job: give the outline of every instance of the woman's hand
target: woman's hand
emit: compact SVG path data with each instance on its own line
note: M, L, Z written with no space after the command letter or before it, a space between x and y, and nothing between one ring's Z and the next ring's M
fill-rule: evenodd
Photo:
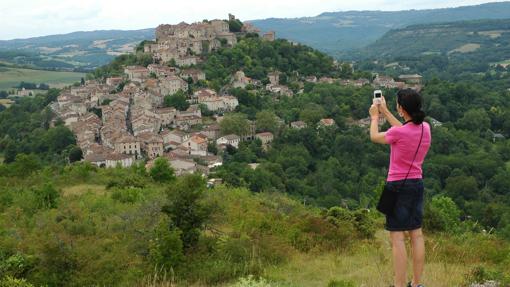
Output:
M377 118L378 120L379 114L379 109L378 105L373 103L370 108L369 111L370 116L372 119Z
M380 104L374 102L371 106L369 110L370 115L371 119L370 128L370 138L372 142L377 143L385 144L387 143L385 139L385 132L379 132L379 108Z
M382 114L386 114L389 111L385 100L384 96L381 96L380 100L379 109Z

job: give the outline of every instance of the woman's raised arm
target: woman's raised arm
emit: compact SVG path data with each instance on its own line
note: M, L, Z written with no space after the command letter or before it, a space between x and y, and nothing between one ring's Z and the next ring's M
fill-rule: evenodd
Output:
M385 138L385 132L379 132L379 109L377 104L372 104L369 110L370 115L371 119L370 128L370 138L372 142L377 143L383 144L387 144L387 142Z
M381 102L379 106L379 110L390 124L392 126L402 126L402 124L391 112L388 108L385 99L383 95L381 98Z

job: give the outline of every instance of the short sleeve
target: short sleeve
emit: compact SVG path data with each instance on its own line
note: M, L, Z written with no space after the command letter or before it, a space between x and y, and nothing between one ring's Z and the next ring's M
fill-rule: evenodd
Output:
M385 139L388 144L392 144L396 142L399 138L400 137L399 132L397 127L392 127L386 131L385 135Z

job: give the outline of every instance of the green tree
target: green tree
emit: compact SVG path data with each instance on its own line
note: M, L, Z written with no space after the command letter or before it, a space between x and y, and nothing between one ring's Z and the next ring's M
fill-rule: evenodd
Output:
M215 142L210 142L207 147L207 151L216 155L218 152L218 148Z
M181 237L185 250L195 245L199 239L200 233L203 228L205 223L209 218L211 210L203 201L206 184L204 179L198 174L193 174L178 178L176 183L168 187L167 192L168 200L167 204L163 207L162 211L168 215L174 227L182 231Z
M246 116L240 113L230 113L225 115L223 119L220 123L220 128L221 134L225 135L230 134L235 134L241 136L247 134L249 130L249 123Z
M277 129L278 124L277 117L273 112L266 110L265 110L258 112L256 115L256 124L257 130L262 131L267 131L272 132L274 133Z
M135 52L140 53L144 52L144 46L147 44L154 44L155 42L151 40L145 40L141 41L137 46L136 45Z
M62 151L72 144L73 146L76 142L74 135L68 127L61 125L63 126L57 126L48 130L42 139L43 143L47 148L47 150L57 152Z
M78 146L74 146L70 149L69 154L69 162L71 163L82 160L83 158L83 153L81 149L82 148L76 147Z
M477 182L475 178L471 176L461 175L457 176L448 177L446 180L445 192L455 200L461 199L470 200L477 199L479 190Z
M154 162L154 164L149 173L150 175L155 181L160 182L169 182L176 179L175 178L175 177L173 168L169 164L167 159L162 157L158 157Z
M319 105L314 103L310 103L305 107L302 110L299 117L309 125L311 126L315 126L319 120L325 117L325 111L323 107Z
M228 21L229 27L229 31L232 32L240 32L243 25L243 23L238 19L233 19Z
M340 74L342 78L350 78L352 76L353 72L353 70L350 64L348 63L343 63L341 66L341 70Z
M17 155L17 151L16 144L13 140L8 140L4 150L4 162L6 163L10 163L15 161Z
M464 113L463 117L458 120L456 125L460 128L468 130L479 133L482 131L486 131L490 126L490 120L489 116L485 110L486 109L479 108L477 109L471 109Z
M164 101L165 108L166 107L173 107L181 111L187 110L188 109L190 105L184 92L184 91L180 90L178 91L172 95L165 96Z
M502 195L510 195L510 190L509 192L510 184L510 172L506 169L502 169L504 168L498 170L496 174L494 175L490 181L490 185L494 192L495 192Z

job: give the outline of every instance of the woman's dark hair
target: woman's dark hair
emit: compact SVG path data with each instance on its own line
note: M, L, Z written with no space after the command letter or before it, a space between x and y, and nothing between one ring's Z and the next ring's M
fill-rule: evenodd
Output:
M422 98L420 94L415 90L409 88L407 89L403 89L398 91L397 96L397 102L412 118L412 122L416 124L420 124L424 121L425 115L424 111L422 111Z

